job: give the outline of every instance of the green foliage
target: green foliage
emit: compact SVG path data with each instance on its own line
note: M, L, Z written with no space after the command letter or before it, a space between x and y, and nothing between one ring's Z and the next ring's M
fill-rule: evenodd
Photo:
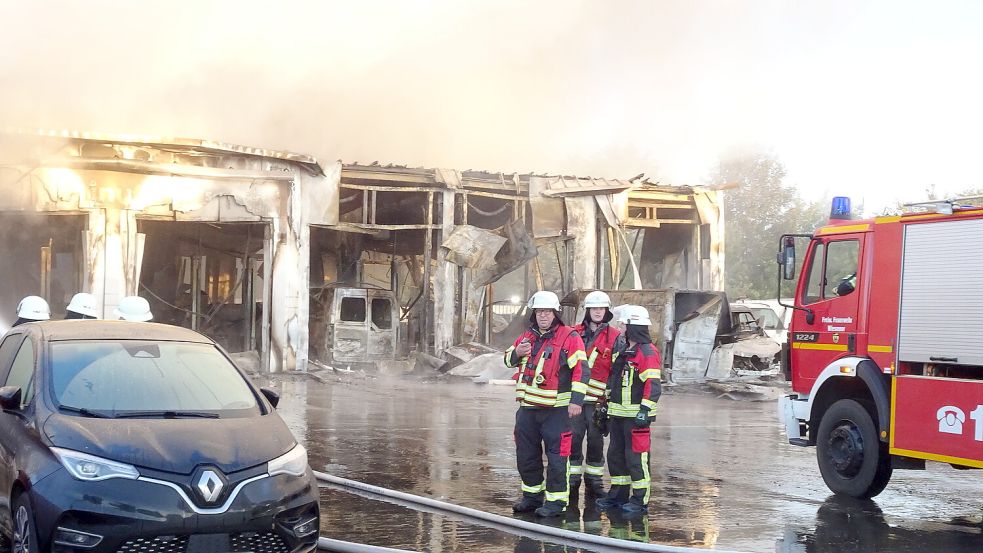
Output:
M713 184L735 183L739 186L724 193L725 227L725 254L726 290L730 298L774 298L777 291L778 267L776 261L780 236L784 233L811 233L828 219L828 201L808 202L802 199L795 188L785 184L786 171L782 163L772 154L758 152L722 159L710 181ZM783 293L791 292L790 284L783 282Z

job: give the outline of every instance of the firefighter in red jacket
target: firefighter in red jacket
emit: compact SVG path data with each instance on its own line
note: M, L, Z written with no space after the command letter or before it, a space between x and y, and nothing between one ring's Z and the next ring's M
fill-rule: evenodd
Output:
M570 479L571 501L577 501L582 478L587 485L585 493L594 497L602 497L604 493L603 477L604 471L604 437L600 429L593 422L596 407L605 401L605 391L610 371L615 342L621 331L607 324L613 319L610 297L604 291L593 291L586 295L584 301L585 314L582 322L574 327L584 342L590 370L590 376L582 416L572 419L573 443L570 459ZM583 444L586 435L586 466Z
M560 318L558 296L551 291L535 292L529 302L531 325L505 353L505 364L510 367L517 367L516 398L519 403L514 430L518 471L522 480L523 498L512 507L516 513L535 511L538 516L551 517L563 513L569 501L569 457L572 443L571 420L580 416L590 374L582 340L574 329L563 324ZM547 465L545 481L542 460L545 443Z
M607 389L610 439L608 450L608 465L612 485L606 497L597 500L597 505L603 509L620 509L625 516L641 515L647 512L651 481L649 468L650 424L656 419L657 403L661 395L661 359L657 348L652 344L649 332L650 320L647 310L640 306L625 306L621 320L626 324L623 338L619 339L615 359L613 363Z

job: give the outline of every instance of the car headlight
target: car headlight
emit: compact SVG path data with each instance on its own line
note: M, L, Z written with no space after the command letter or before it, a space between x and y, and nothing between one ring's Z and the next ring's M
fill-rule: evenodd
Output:
M52 451L68 472L77 479L85 481L98 481L113 478L138 479L139 473L134 466L67 449L52 447Z
M280 474L286 474L294 476L303 476L306 472L308 465L308 459L306 449L298 443L295 447L285 454L268 462L268 472L269 476L274 476Z

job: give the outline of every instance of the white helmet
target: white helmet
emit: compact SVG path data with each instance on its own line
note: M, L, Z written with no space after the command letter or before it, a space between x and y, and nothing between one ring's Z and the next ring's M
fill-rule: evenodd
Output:
M597 290L589 293L585 296L584 303L584 308L589 309L602 307L607 308L611 308L611 302L609 297L604 291Z
M91 294L87 293L77 293L72 298L65 310L89 317L98 318L99 314L96 297Z
M558 296L554 292L548 291L539 291L533 294L528 303L528 307L531 309L552 309L558 311L560 310L560 305Z
M22 299L17 308L16 314L19 318L36 321L45 320L50 319L50 309L46 300L38 296L31 295Z
M628 305L623 308L621 312L621 323L639 326L651 326L651 321L647 309L641 306L635 305Z
M115 315L122 320L141 322L149 321L153 318L148 301L142 297L136 296L126 296L120 300L119 304L115 311Z

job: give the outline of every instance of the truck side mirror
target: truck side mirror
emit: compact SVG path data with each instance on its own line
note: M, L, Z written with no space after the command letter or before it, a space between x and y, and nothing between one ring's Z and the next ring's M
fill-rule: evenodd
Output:
M793 280L795 277L795 243L794 238L789 236L785 238L783 248L779 255L780 258L779 263L781 263L783 267L783 278L786 280Z

